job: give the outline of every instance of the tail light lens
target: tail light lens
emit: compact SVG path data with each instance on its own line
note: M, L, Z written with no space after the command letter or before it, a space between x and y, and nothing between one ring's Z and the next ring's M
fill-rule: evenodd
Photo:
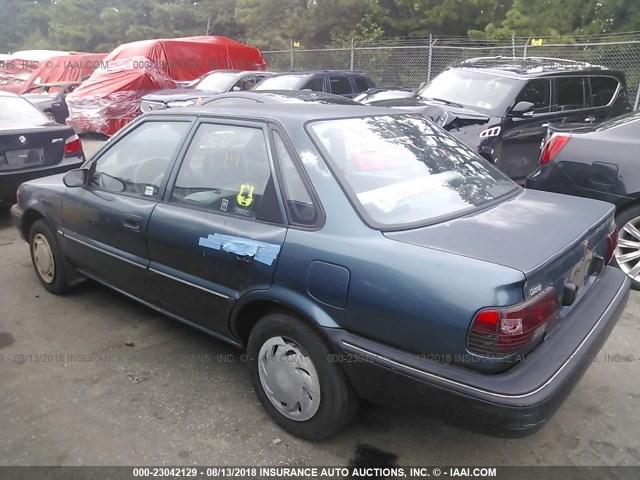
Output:
M612 259L616 248L617 248L618 240L619 233L618 232L617 227L614 221L612 221L612 228L610 232L607 237L607 241L603 260L606 266Z
M541 339L547 328L557 317L560 307L559 301L555 290L552 286L537 295L522 303L509 307L486 308L479 311L473 319L468 338L468 348L470 352L485 356L505 356L510 354L524 351L535 342Z
M78 154L82 154L83 150L80 138L76 133L66 140L64 150L64 155Z
M554 133L545 145L541 153L539 161L539 165L544 165L552 161L555 157L571 138L571 134L561 133Z

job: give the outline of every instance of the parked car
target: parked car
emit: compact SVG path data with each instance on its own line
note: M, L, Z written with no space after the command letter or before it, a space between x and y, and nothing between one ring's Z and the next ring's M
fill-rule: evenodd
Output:
M144 113L153 110L175 107L181 107L204 102L206 100L222 93L250 90L260 81L272 75L272 72L260 71L218 70L207 73L186 87L158 91L142 96L141 109Z
M368 102L369 105L390 106L422 112L498 167L517 182L524 183L526 177L536 169L542 140L548 123L571 122L591 123L614 117L630 110L624 73L593 65L561 59L537 58L518 59L494 57L471 59L444 71L425 86L414 97Z
M603 200L615 204L619 241L614 256L614 261L631 280L634 289L640 289L640 165L637 160L640 149L640 111L635 111L590 127L575 125L571 127L560 125L550 127L552 134L542 150L538 168L527 180L525 185L529 188Z
M50 120L47 116L28 101L15 94L0 91L0 206L15 204L17 187L23 182L32 179L68 171L79 167L85 160L80 140L71 127L58 124Z
M42 111L53 121L64 125L66 120L69 115L69 111L66 102L66 96L74 90L82 82L60 82L58 83L51 83L41 84L32 87L25 92L22 96L28 100Z
M360 397L400 407L417 403L422 411L443 412L469 428L480 423L483 432L519 437L540 429L569 393L609 335L627 301L630 281L621 271L606 265L614 251L616 231L611 203L523 189L454 138L418 114L360 106L238 104L158 111L142 116L117 135L82 168L57 177L27 182L19 188L19 203L11 209L12 220L29 245L35 271L44 289L59 295L83 277L90 277L147 305L247 351L250 378L261 404L282 428L302 438L321 439L337 431L353 419Z
M357 71L329 70L323 71L300 71L277 74L265 79L255 86L253 90L307 90L330 93L347 97L352 98L365 91L376 86L367 73Z

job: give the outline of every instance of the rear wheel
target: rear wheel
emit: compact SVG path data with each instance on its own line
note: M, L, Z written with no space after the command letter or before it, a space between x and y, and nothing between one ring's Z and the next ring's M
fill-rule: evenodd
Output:
M618 266L632 281L632 287L637 290L640 290L640 205L635 205L619 213L616 217L619 238L617 247L614 253L614 264Z
M269 414L280 426L293 435L310 440L321 440L337 432L352 420L359 406L359 400L338 363L331 361L331 352L324 340L300 319L285 313L275 313L262 318L252 331L248 343L248 365L253 386L260 401Z
M29 242L32 262L38 278L45 289L54 294L61 294L66 292L69 287L64 263L54 235L48 225L42 218L33 223L30 231Z

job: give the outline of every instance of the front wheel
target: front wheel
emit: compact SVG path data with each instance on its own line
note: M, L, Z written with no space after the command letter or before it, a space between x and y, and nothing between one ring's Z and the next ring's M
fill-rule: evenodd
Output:
M48 291L55 294L64 294L69 288L64 262L55 237L47 223L42 219L38 219L33 225L30 231L29 241L32 263L40 282L44 287Z
M616 222L618 230L618 244L614 252L614 264L618 266L632 281L632 287L637 290L640 290L640 205L636 205L621 212L616 218Z
M337 363L331 361L331 352L325 341L299 318L285 313L276 313L265 316L252 330L248 344L248 366L253 387L261 403L273 419L284 429L295 436L310 440L321 440L337 432L352 420L359 406L359 400L341 368Z

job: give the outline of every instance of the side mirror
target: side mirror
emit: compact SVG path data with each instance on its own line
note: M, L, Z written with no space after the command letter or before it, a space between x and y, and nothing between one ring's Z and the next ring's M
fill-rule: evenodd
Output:
M418 91L421 91L427 84L427 82L424 82L424 81L420 83L418 87Z
M513 116L517 117L521 117L532 116L535 106L533 103L525 101L520 101L513 107L510 113Z
M79 168L81 169L75 169L68 172L64 175L63 180L64 185L70 188L82 187L87 185L89 177L89 169Z

